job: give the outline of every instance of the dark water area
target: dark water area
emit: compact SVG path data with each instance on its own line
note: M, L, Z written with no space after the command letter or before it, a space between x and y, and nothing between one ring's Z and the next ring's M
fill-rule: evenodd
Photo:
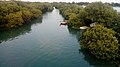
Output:
M82 31L80 30L75 30L70 28L66 26L59 26L61 20L62 22L64 18L59 14L59 10L57 9L55 9L51 12L47 12L47 13L43 15L42 19L39 19L39 18L32 22L16 29L13 29L8 31L4 31L0 33L0 67L116 67L115 65L111 63L106 61L102 61L95 58L84 51L81 50L80 46L80 42L79 42Z

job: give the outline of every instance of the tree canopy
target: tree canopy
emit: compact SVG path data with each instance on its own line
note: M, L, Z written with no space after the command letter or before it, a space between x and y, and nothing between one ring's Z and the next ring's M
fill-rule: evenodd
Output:
M118 15L117 11L113 9L113 7L107 4L105 4L101 2L95 2L88 4L85 8L80 6L76 4L61 4L56 8L60 9L60 13L64 16L67 21L68 19L68 25L71 26L77 26L79 27L85 25L89 26L90 24L95 22L104 24L104 26L109 26L109 27L114 24L118 22L117 19Z
M52 4L48 3L33 2L26 2L12 1L4 1L0 2L0 28L12 28L20 26L28 22L30 22L30 21L39 17L42 17L43 13L44 13L48 11L52 11L53 9Z
M89 20L93 19L93 22L97 22L102 23L105 25L111 24L111 23L115 22L115 21L117 18L117 14L118 14L116 10L113 9L113 7L106 4L104 4L101 2L94 2L96 3L92 3L90 4L85 7L85 10L87 14L85 18L84 19L84 20L89 19Z
M77 27L79 29L80 26L85 26L83 25L90 26L91 23L95 23L95 25L94 27L90 27L85 30L82 35L80 41L81 48L87 51L94 56L99 59L110 60L116 60L120 59L120 29L119 31L120 23L120 15L117 11L113 9L113 7L107 4L100 2L95 2L91 3L84 7L78 6L74 3L74 5L69 3L70 4L66 4L60 3L62 4L57 4L57 8L60 9L60 12L65 18L68 22L68 26L73 28ZM73 7L75 8L72 8Z
M118 44L118 41L116 35L115 37L116 33L116 32L112 30L102 26L103 25L96 25L96 26L92 28L88 28L83 34L81 38L81 39L80 43L82 48L88 50L91 54L96 56L97 58L102 59L108 59L106 60L116 59L120 58L120 52L119 54L120 50L119 51L120 44Z

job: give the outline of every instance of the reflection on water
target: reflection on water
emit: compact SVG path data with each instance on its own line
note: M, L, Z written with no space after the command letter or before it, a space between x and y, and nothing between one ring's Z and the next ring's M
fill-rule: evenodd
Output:
M116 65L111 62L103 60L99 60L95 58L95 57L84 50L82 49L79 50L81 54L82 53L84 56L84 60L86 60L89 64L90 66L99 67L116 67Z
M79 42L80 40L80 36L82 32L79 30L74 29L70 27L68 27L68 29L69 33L76 37Z
M41 23L42 22L42 18L40 18L36 19L36 20L26 24L20 27L14 29L10 29L6 31L7 30L2 30L0 33L0 43L10 40L13 40L15 37L17 39L18 36L23 35L30 32L31 30L31 26L37 24L37 23Z
M83 30L76 30L69 27L63 26L59 26L61 20L62 21L64 18L59 14L59 10L55 9L51 12L49 12L43 15L42 22L41 19L38 19L30 24L27 24L19 28L10 30L8 31L4 31L0 33L0 42L1 40L0 47L0 67L114 67L114 65L108 62L98 60L84 51L80 49L80 43L79 41L82 34ZM17 38L19 39L16 39Z
M116 65L110 62L102 60L99 60L92 55L87 52L83 49L79 48L81 49L78 49L79 53L84 55L84 60L88 62L90 66L99 67L116 67ZM77 30L70 27L68 27L68 29L69 33L73 35L78 41L79 43L80 41L80 37L85 30Z

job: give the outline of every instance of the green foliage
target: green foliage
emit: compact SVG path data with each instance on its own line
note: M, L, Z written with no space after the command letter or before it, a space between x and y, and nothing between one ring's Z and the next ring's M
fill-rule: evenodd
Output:
M119 13L116 19L116 22L110 25L109 24L109 28L111 28L117 32L120 33L120 28L119 30L120 26L120 15Z
M42 16L42 12L40 10L36 9L32 9L31 11L33 15L33 18L37 18L41 16Z
M90 26L90 24L94 22L94 23L98 24L97 23L99 24L95 26L96 27L86 29L82 36L80 41L82 49L86 49L86 51L88 51L93 55L100 59L111 60L115 60L119 58L120 60L120 28L119 30L120 26L120 13L116 13L118 12L112 8L114 7L107 5L109 4L105 4L101 2L94 2L89 4L84 8L83 8L75 4L65 3L59 3L53 4L60 10L60 14L61 13L64 18L65 16L65 20L67 20L69 28L70 27L75 28L79 28L81 26L85 25ZM112 28L110 29L107 28ZM100 24L102 25L99 25ZM111 30L112 29L114 30Z
M52 11L53 10L53 6L49 3L42 3L42 7L41 5L42 11L43 13L47 11Z
M5 26L8 27L12 27L10 28L19 26L23 25L23 21L24 23L22 16L21 17L22 13L21 12L17 12L15 13L11 13L8 15L6 15L5 20L6 18L7 22Z
M78 28L84 24L79 20L81 19L78 19L78 16L76 14L72 13L71 14L69 17L68 22L69 22L68 25L74 27L72 28L77 27Z
M66 20L68 20L68 25L72 27L79 27L83 25L83 24L80 20L78 16L78 15L83 8L80 6L76 4L64 4L60 3L62 4L57 5L57 7L60 11L60 12L63 16L65 19Z
M24 19L24 22L27 22L31 21L33 13L32 15L32 12L31 12L27 10L29 9L25 8L21 10L22 14L22 18Z
M57 5L57 8L60 9L60 13L64 16L66 20L68 20L69 23L67 24L70 26L78 26L76 25L80 26L85 25L89 26L91 23L96 22L104 24L104 26L111 27L111 25L115 24L113 25L115 25L118 19L118 15L117 11L113 9L113 7L108 5L101 2L94 2L89 4L84 8L83 8L75 4L66 4L62 3L58 5L60 6Z
M120 58L120 55L119 50L120 44L118 44L118 41L116 37L115 36L116 32L110 29L108 29L104 27L101 25L96 25L96 26L92 28L88 28L83 34L81 38L81 42L80 40L81 46L82 48L87 50L88 51L93 55L100 59L105 59L109 60L114 59L114 60L118 58Z
M94 22L97 22L102 23L107 26L108 25L114 22L115 22L117 16L117 12L112 8L114 7L101 3L103 2L96 2L92 3L88 5L85 7L85 12L86 10L87 14L85 18L86 19L92 20L90 19L93 18Z
M0 2L0 28L7 28L5 27L10 28L17 27L23 25L25 23L30 22L30 21L39 17L42 17L43 13L47 12L48 11L52 11L53 9L52 5L50 3L46 3L32 2L21 2L17 1L19 2L15 1L16 2L12 1L2 1L4 2Z

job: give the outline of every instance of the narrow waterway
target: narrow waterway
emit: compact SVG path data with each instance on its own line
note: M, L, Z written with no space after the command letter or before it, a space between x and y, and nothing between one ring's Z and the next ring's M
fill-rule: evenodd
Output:
M81 32L79 31L81 30L76 30L69 28L66 26L61 26L59 25L60 23L64 18L59 14L59 10L57 9L55 9L51 12L49 12L43 15L43 19L39 18L34 21L19 28L10 30L11 31L4 31L0 33L0 67L115 67L114 65L108 62L104 61L97 60L97 59L88 54L83 51L80 50L80 43L79 41Z

